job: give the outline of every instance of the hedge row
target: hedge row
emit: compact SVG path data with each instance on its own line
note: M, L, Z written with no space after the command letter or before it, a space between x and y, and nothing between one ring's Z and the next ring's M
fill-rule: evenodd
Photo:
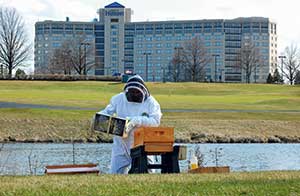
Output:
M49 74L36 74L34 75L24 75L10 78L5 76L1 76L0 74L0 80L36 80L55 81L87 81L85 80L92 81L121 81L121 77L115 76L93 76L75 75L63 75L53 74L55 75Z

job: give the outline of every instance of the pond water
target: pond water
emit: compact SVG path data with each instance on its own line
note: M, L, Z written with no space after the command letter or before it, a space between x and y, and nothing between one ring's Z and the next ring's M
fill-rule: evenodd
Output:
M94 143L56 144L58 143L7 143L9 144L0 143L0 175L43 175L46 165L79 164L93 163L97 164L101 172L105 173L109 172L111 150L112 144ZM188 146L188 151L199 147L201 152L204 156L203 162L204 166L214 166L217 164L220 166L230 166L231 171L256 171L279 170L300 170L300 144L179 144ZM186 171L188 166L188 160L179 161L181 171Z

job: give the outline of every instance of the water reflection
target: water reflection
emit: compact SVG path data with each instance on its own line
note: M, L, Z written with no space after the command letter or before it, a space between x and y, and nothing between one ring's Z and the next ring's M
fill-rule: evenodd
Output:
M0 175L27 175L31 174L38 175L44 174L45 165L78 164L95 163L99 165L99 169L104 173L108 173L109 169L111 150L112 144L93 144L77 143L73 145L71 144L52 144L11 143L9 144L0 144ZM218 165L223 166L230 166L232 171L254 171L277 170L300 170L300 144L197 144L186 144L188 147L188 151L199 146L202 154L204 154L204 158L203 162L205 166L216 166L216 158L214 154L216 148L222 148L221 152L218 158ZM187 160L182 160L180 164L181 171L187 171Z

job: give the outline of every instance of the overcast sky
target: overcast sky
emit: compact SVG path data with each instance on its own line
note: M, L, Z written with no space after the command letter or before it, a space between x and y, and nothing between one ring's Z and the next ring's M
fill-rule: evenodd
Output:
M300 1L294 0L217 0L132 0L123 0L118 2L128 8L131 8L134 12L132 17L132 21L143 21L186 20L209 19L231 19L239 17L245 17L258 16L272 18L278 25L278 53L280 54L285 47L293 42L299 45L300 41L300 22L299 17ZM34 23L38 21L51 20L64 20L67 15L71 21L90 21L94 18L98 18L96 13L97 9L101 8L115 1L101 0L0 0L0 6L6 6L15 7L24 18L29 32L30 38L33 43L34 27Z

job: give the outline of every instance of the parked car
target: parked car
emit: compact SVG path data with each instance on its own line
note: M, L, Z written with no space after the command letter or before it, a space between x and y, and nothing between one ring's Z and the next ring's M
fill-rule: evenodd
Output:
M111 75L113 76L121 76L123 74L116 72Z

